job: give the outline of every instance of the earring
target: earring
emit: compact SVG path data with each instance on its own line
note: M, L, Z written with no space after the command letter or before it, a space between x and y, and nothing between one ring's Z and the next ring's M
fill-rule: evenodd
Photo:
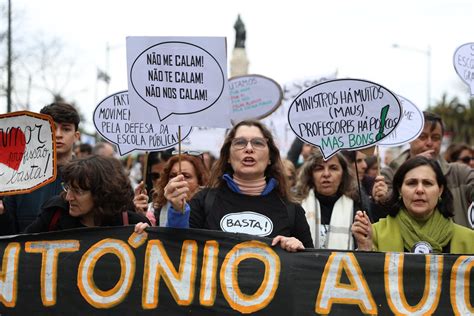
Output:
M438 199L438 204L442 202L442 199L440 195Z

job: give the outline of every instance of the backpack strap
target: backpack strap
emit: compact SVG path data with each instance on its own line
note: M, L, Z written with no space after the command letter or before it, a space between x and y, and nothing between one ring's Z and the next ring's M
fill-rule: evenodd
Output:
M290 202L286 204L286 207L289 219L290 227L291 232L294 233L295 224L296 210L295 204L294 204Z
M296 218L296 208L295 204L290 202L286 200L286 201L282 198L280 196L280 201L282 202L286 209L288 215L290 228L291 233L295 232L294 231Z
M209 189L205 197L204 206L204 211L206 218L208 217L211 211L216 197L217 191L216 189Z
M123 211L122 214L123 225L126 226L130 225L129 224L129 220L128 213L127 211Z
M57 227L57 224L61 216L61 211L63 211L59 208L57 208L54 213L52 217L48 227L48 231L55 231Z

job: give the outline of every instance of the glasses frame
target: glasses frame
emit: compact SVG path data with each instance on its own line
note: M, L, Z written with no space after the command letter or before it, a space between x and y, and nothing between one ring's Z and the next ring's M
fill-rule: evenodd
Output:
M204 155L203 157L204 152L195 150L184 150L186 151L181 151L181 155L186 155L195 157L199 158L204 164ZM172 153L173 156L177 156L180 154L178 150L174 150Z
M467 157L460 158L459 157L458 162L462 162L466 164L469 164L471 160L474 160L474 157L470 157L466 156Z
M237 150L241 150L245 149L248 145L250 143L253 149L256 150L263 150L266 148L268 148L268 139L263 137L256 137L249 139L247 139L243 137L236 137L238 138L233 138L231 141L231 147ZM265 147L260 148L255 146L253 142L258 139L259 140L264 140L265 144ZM234 142L234 141L238 140L245 140L246 142L245 146L241 147L237 147Z
M200 156L204 153L200 151L190 150L184 150L186 151L181 151L181 155L199 156ZM174 150L172 153L173 157L175 155L179 155L179 151L178 150Z
M86 190L79 189L75 189L73 188L68 184L64 182L61 182L61 185L62 189L66 194L70 192L76 196L81 196L85 194Z

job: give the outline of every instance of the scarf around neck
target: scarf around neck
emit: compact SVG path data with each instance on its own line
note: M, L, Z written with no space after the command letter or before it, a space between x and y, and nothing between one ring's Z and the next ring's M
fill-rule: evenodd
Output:
M445 218L436 208L428 220L423 222L415 220L408 212L407 210L403 208L396 214L396 219L399 225L405 249L411 251L416 243L420 241L428 242L432 247L434 253L441 253L443 248L450 242L454 232L454 224L450 219Z
M353 219L353 200L344 195L339 196L336 200L333 207L330 222L328 235L326 238L326 245L321 245L320 241L321 209L320 201L318 199L313 189L311 189L307 197L303 200L301 204L305 211L305 215L307 219L310 230L314 243L316 249L323 247L330 249L351 250L355 249L351 232L351 227ZM328 202L327 198L324 202Z

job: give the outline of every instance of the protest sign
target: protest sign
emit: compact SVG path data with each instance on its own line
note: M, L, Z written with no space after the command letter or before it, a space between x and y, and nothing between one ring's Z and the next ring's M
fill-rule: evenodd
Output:
M320 314L343 315L365 314L396 315L468 315L474 312L472 303L474 255L427 255L400 253L357 252L308 249L297 253L289 253L277 246L271 247L271 239L243 234L189 229L149 228L146 234L138 235L133 232L133 227L108 227L79 229L44 234L22 235L0 239L0 255L3 263L0 278L0 314L5 315L67 315L77 313L84 315L237 315L254 313L258 315L309 315Z
M229 92L231 97L232 105L231 119L233 124L234 124L247 119L261 119L269 115L279 107L283 98L283 93L279 85L273 79L258 75L247 75L243 76L235 77L229 79Z
M377 83L358 79L336 79L313 86L302 93L292 102L288 114L289 125L298 138L321 149L324 159L328 159L338 151L345 149L355 150L369 147L383 139L397 126L401 116L401 107L400 102L392 92Z
M262 120L270 130L280 151L281 157L286 157L287 154L296 136L291 129L288 122L288 111L292 101L302 92L308 88L322 82L333 79L336 79L337 73L333 73L322 76L310 76L286 82L281 85L283 92L283 98L282 105L267 117Z
M395 129L384 139L378 143L378 145L387 147L400 146L404 144L408 143L417 138L421 133L423 129L424 125L424 118L423 113L417 106L407 99L399 95L397 95L402 107L403 112L400 121Z
M158 122L151 123L141 122L133 122L130 118L131 114L135 109L129 102L128 91L123 91L111 95L100 102L94 111L93 117L93 121L97 131L107 140L117 145L120 155L122 156L129 153L134 150L151 151L155 151L162 150L173 147L179 142L178 131L178 126L162 124ZM192 127L187 127L182 132L181 139L185 138L191 133ZM152 112L151 115L155 115L150 107L143 110L145 111Z
M474 96L474 43L470 42L472 43L467 43L462 45L456 49L453 60L455 69L460 78L469 86L471 96Z
M127 54L130 102L138 109L132 113L132 121L139 122L152 122L156 119L165 124L196 126L230 127L230 97L228 92L227 77L226 42L224 37L127 37ZM150 106L156 109L156 115L151 117L144 115L140 109Z
M51 182L56 179L56 147L54 132L54 123L50 116L25 111L0 115L0 195L10 195L30 192Z

